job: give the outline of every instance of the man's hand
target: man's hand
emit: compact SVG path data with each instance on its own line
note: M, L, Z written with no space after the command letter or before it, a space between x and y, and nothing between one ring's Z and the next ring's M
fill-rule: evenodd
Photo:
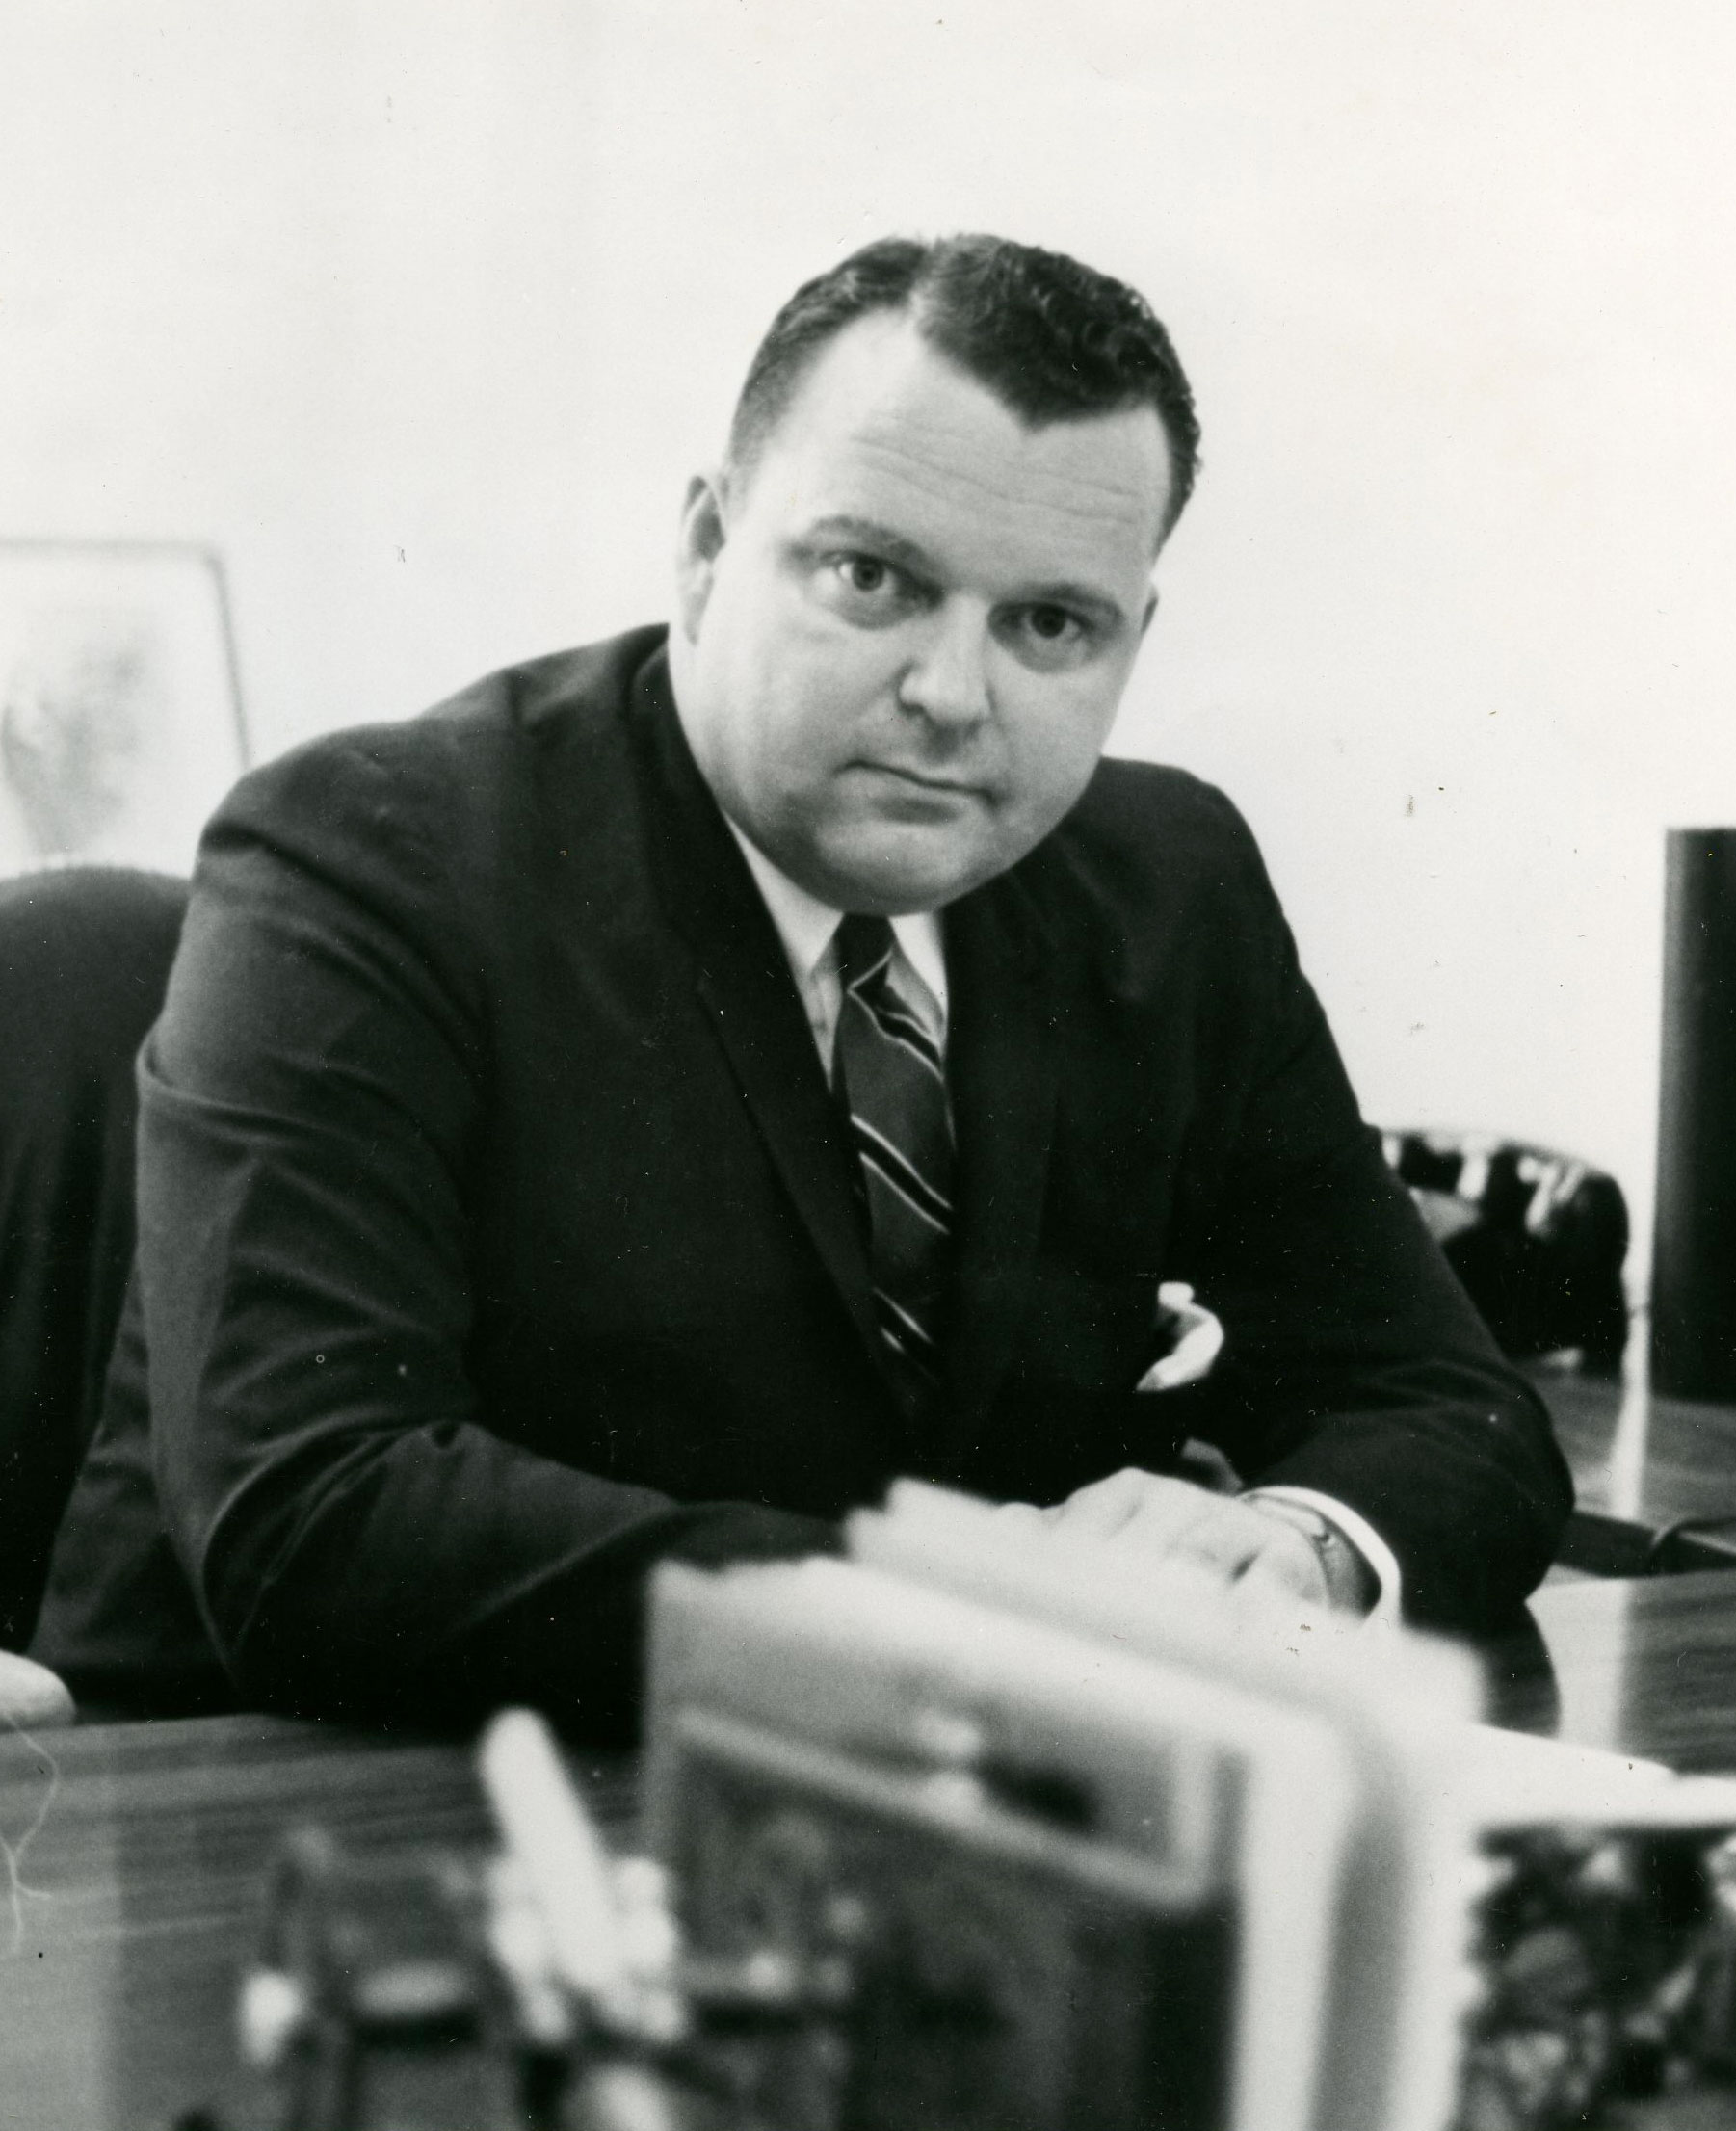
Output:
M1259 1612L1269 1606L1328 1608L1331 1597L1319 1553L1299 1528L1252 1501L1214 1494L1182 1480L1129 1468L1081 1488L1059 1504L1040 1510L1025 1504L1007 1504L1001 1514L1029 1524L1034 1539L1046 1532L1094 1541L1122 1556L1133 1554L1200 1574L1232 1591L1238 1605Z

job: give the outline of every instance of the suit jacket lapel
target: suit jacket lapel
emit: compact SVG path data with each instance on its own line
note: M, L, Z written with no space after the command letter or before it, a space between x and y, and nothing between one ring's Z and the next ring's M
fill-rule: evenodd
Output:
M1020 1321L1041 1218L1048 1169L1058 1073L1053 949L1042 920L1022 882L1009 875L949 908L944 919L951 1005L947 1059L959 1152L958 1206L959 1288L948 1372L955 1427L966 1438L994 1398Z
M850 1154L779 937L751 876L687 747L669 686L666 656L660 652L643 668L635 682L634 722L647 795L646 812L654 876L666 911L695 955L696 988L738 1080L755 1126L841 1297L868 1358L890 1386L888 1363L876 1327L863 1225L854 1189Z

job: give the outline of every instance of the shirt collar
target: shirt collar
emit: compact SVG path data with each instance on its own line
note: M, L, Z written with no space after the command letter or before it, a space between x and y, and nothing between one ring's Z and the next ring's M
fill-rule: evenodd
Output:
M744 855L778 933L794 972L803 986L812 981L830 945L843 912L810 894L777 868L726 814L724 818ZM947 1009L948 989L938 913L924 911L891 919L893 934L907 960L933 995L944 1017Z

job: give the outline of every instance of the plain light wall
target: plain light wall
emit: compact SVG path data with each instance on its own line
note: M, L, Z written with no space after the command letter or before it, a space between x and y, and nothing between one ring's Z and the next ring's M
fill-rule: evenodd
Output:
M8 0L0 24L0 534L201 539L226 557L256 751L353 720L405 715L496 663L665 613L671 531L685 475L712 453L753 339L791 285L875 233L986 226L1076 251L1143 286L1171 326L1199 393L1205 478L1160 568L1162 609L1114 745L1188 765L1224 784L1254 822L1372 1117L1501 1128L1570 1147L1614 1169L1647 1223L1655 1130L1663 826L1736 820L1736 736L1724 704L1736 652L1735 16L1723 0Z

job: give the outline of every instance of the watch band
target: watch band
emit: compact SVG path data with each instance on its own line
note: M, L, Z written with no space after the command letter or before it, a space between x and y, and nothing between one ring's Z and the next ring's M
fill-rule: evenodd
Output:
M1375 1575L1361 1554L1326 1515L1309 1505L1254 1493L1245 1498L1252 1506L1291 1526L1311 1543L1320 1564L1329 1601L1335 1609L1362 1614L1368 1613L1378 1595Z

